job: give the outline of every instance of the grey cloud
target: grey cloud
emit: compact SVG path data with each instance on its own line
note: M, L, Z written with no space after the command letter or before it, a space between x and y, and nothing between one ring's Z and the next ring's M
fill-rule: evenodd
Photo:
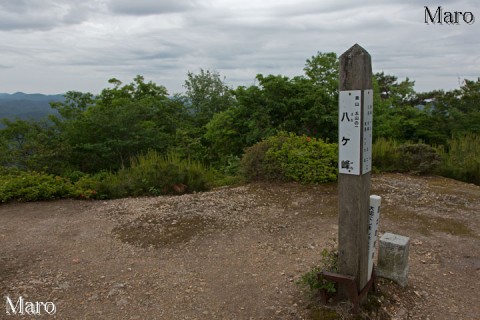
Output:
M140 36L128 43L124 43L114 42L104 47L95 48L89 47L83 48L74 55L69 55L61 64L68 66L72 66L101 69L113 69L120 73L128 71L134 74L143 73L144 69L151 73L154 70L172 69L181 67L185 55L189 53L189 49L181 45L167 41L161 41L153 39L144 39ZM94 51L94 55L87 54Z
M193 0L188 1L172 0L164 0L160 1L156 0L111 0L108 5L109 10L113 13L131 15L152 15L170 13L175 13L187 11L199 7L198 2Z
M364 9L373 6L373 2L380 2L378 1L369 1L346 0L334 2L328 1L305 1L302 3L294 3L277 6L273 11L276 15L284 17L319 15L326 15L330 14L343 15L345 19L349 16L345 12L359 10L359 8ZM385 5L381 1L379 5Z
M26 0L2 0L4 1L0 2L0 7L1 11L6 12L20 13L23 12L28 8Z
M97 12L100 2L93 0L79 2L74 2L66 0L45 0L47 1L35 0L28 1L22 0L3 0L0 4L0 30L8 31L17 30L49 30L56 27L80 23L86 20L91 12Z
M15 30L34 29L49 29L56 25L56 24L51 21L44 19L35 19L37 18L25 19L24 17L16 16L7 16L1 13L0 14L0 30L9 31Z

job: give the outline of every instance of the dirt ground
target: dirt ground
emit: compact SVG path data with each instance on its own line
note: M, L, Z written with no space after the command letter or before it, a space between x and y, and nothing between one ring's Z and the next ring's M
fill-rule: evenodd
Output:
M21 296L27 301L54 302L57 313L41 317L53 319L326 319L326 313L318 309L295 282L320 261L322 249L336 246L337 227L337 184L310 186L294 184L275 184L257 183L238 187L218 189L210 192L168 197L133 198L107 201L81 201L69 200L29 203L0 204L0 289L5 304L7 296L15 302ZM419 177L396 174L373 175L371 193L382 196L380 232L391 232L411 237L409 283L405 289L381 278L377 283L381 294L375 295L376 302L362 317L369 319L480 319L480 187L439 177ZM0 319L32 318L32 316L8 316L2 306ZM334 309L329 315L333 318L343 318Z

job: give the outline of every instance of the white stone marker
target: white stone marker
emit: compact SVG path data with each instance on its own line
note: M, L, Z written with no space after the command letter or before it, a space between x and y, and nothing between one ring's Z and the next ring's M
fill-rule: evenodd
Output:
M379 248L378 266L376 270L377 275L394 281L403 287L407 285L409 265L408 264L409 246L410 238L403 236L390 233L385 233L380 239Z
M376 244L378 237L378 232L380 209L381 201L381 197L376 195L370 195L370 204L368 226L368 279L366 280L370 280L372 272L375 252Z

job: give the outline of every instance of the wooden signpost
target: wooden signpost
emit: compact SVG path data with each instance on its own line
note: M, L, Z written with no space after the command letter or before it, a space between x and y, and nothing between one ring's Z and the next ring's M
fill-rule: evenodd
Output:
M338 265L339 274L347 275L355 278L357 288L361 289L365 287L369 278L368 254L369 250L368 232L370 199L371 159L372 137L373 96L371 57L367 51L357 44L356 44L340 56L339 85L339 175L338 179L339 205Z
M340 56L339 81L339 168L338 184L339 196L338 273L323 271L318 274L319 281L323 279L335 282L339 285L338 295L340 299L348 298L352 304L352 311L357 314L361 303L365 301L368 293L374 284L375 274L373 263L379 218L381 197L370 195L370 185L372 162L373 95L371 57L368 52L357 44ZM327 295L325 289L321 294L323 303L327 302Z

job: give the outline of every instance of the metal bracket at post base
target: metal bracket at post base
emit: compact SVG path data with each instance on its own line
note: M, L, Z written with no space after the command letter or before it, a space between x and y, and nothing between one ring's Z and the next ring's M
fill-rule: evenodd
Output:
M324 271L317 274L318 279L320 282L322 278L345 286L348 297L353 306L352 313L357 314L359 311L359 305L360 301L364 298L371 288L375 291L375 286L374 282L375 278L375 268L373 268L371 277L362 290L358 291L356 282L354 276L343 275L335 273ZM327 291L323 288L320 292L320 296L323 304L327 304L328 298Z

